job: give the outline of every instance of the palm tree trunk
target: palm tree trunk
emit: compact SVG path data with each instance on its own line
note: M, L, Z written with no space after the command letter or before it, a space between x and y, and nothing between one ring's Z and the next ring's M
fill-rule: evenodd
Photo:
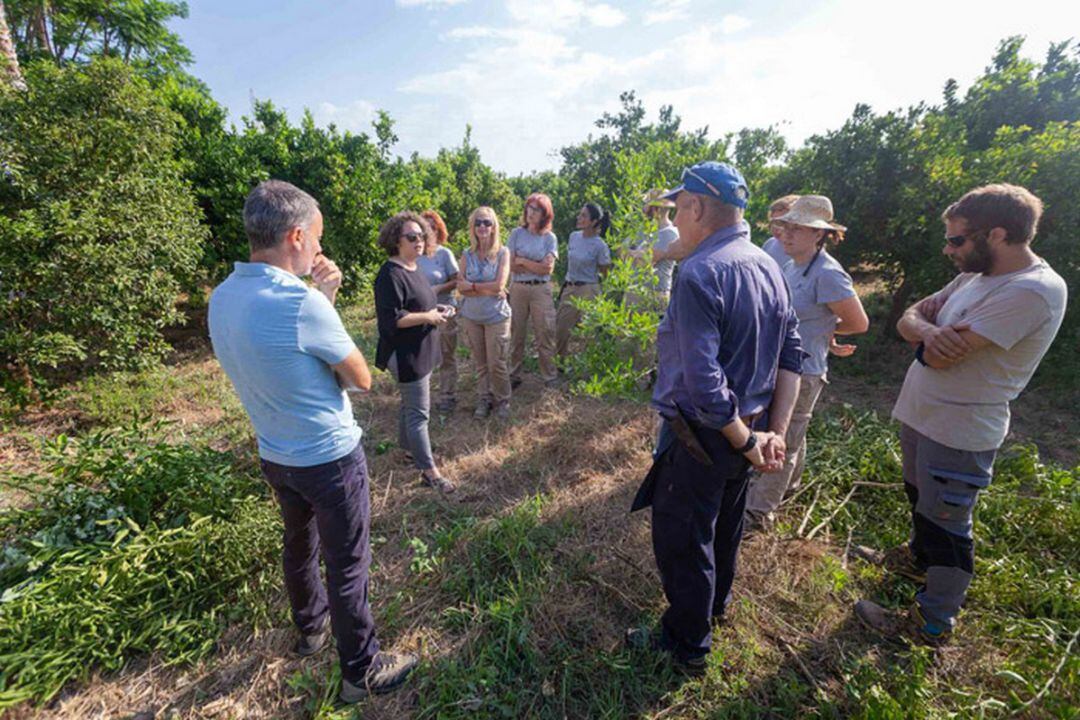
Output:
M6 17L6 11L3 0L0 0L0 82L4 82L20 90L26 90L26 85L21 74L17 57Z

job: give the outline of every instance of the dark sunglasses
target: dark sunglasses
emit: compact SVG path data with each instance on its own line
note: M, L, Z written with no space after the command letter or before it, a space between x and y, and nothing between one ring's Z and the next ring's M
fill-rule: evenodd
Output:
M543 212L543 208L539 206L530 204L526 206L526 210L534 210L539 212Z
M945 239L948 244L957 248L962 247L968 240L972 236L982 232L980 229L975 231L970 231L964 234L953 236L946 236Z
M493 221L486 219L476 219L474 222L474 226L479 227L493 227Z
M400 237L414 243L422 241L425 235L421 232L419 233L402 233Z

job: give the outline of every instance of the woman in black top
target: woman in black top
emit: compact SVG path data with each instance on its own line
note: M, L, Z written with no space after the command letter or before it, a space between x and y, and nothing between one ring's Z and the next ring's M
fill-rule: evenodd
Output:
M399 418L399 443L411 456L425 484L448 493L455 489L453 483L441 475L433 459L428 432L431 374L439 359L439 327L445 323L448 316L442 307L437 306L435 293L416 263L432 233L426 221L416 212L400 212L386 222L380 230L378 242L391 256L378 272L374 284L374 295L379 336L375 366L392 373L397 381L402 400Z

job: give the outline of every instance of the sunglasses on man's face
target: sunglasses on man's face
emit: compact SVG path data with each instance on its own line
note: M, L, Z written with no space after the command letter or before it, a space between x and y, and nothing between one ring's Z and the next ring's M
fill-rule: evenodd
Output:
M474 226L479 227L493 227L493 221L486 219L476 219L474 222Z
M972 236L977 234L982 231L969 231L968 233L952 236L946 236L945 239L948 244L956 248L962 247L968 240Z
M414 232L412 233L402 233L400 237L410 242L415 243L419 242L423 240L424 236L422 232Z

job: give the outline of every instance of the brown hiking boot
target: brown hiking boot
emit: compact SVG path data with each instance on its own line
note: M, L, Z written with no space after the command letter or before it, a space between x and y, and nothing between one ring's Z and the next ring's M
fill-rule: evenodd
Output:
M889 610L872 601L863 599L857 602L854 609L856 615L863 625L889 638L905 637L919 644L935 647L939 647L949 642L952 632L950 628L943 628L926 620L916 602L906 612Z
M316 654L325 646L330 635L330 617L328 612L323 619L318 630L311 634L304 635L303 633L294 646L293 651L301 657L307 657Z
M418 657L410 653L393 653L379 652L367 670L362 682L356 684L342 678L342 686L339 698L343 703L352 704L364 699L370 695L388 693L401 686L418 663Z
M926 568L922 566L912 552L908 543L903 544L884 551L861 545L857 545L852 548L853 554L892 573L909 579L921 585L926 583Z

